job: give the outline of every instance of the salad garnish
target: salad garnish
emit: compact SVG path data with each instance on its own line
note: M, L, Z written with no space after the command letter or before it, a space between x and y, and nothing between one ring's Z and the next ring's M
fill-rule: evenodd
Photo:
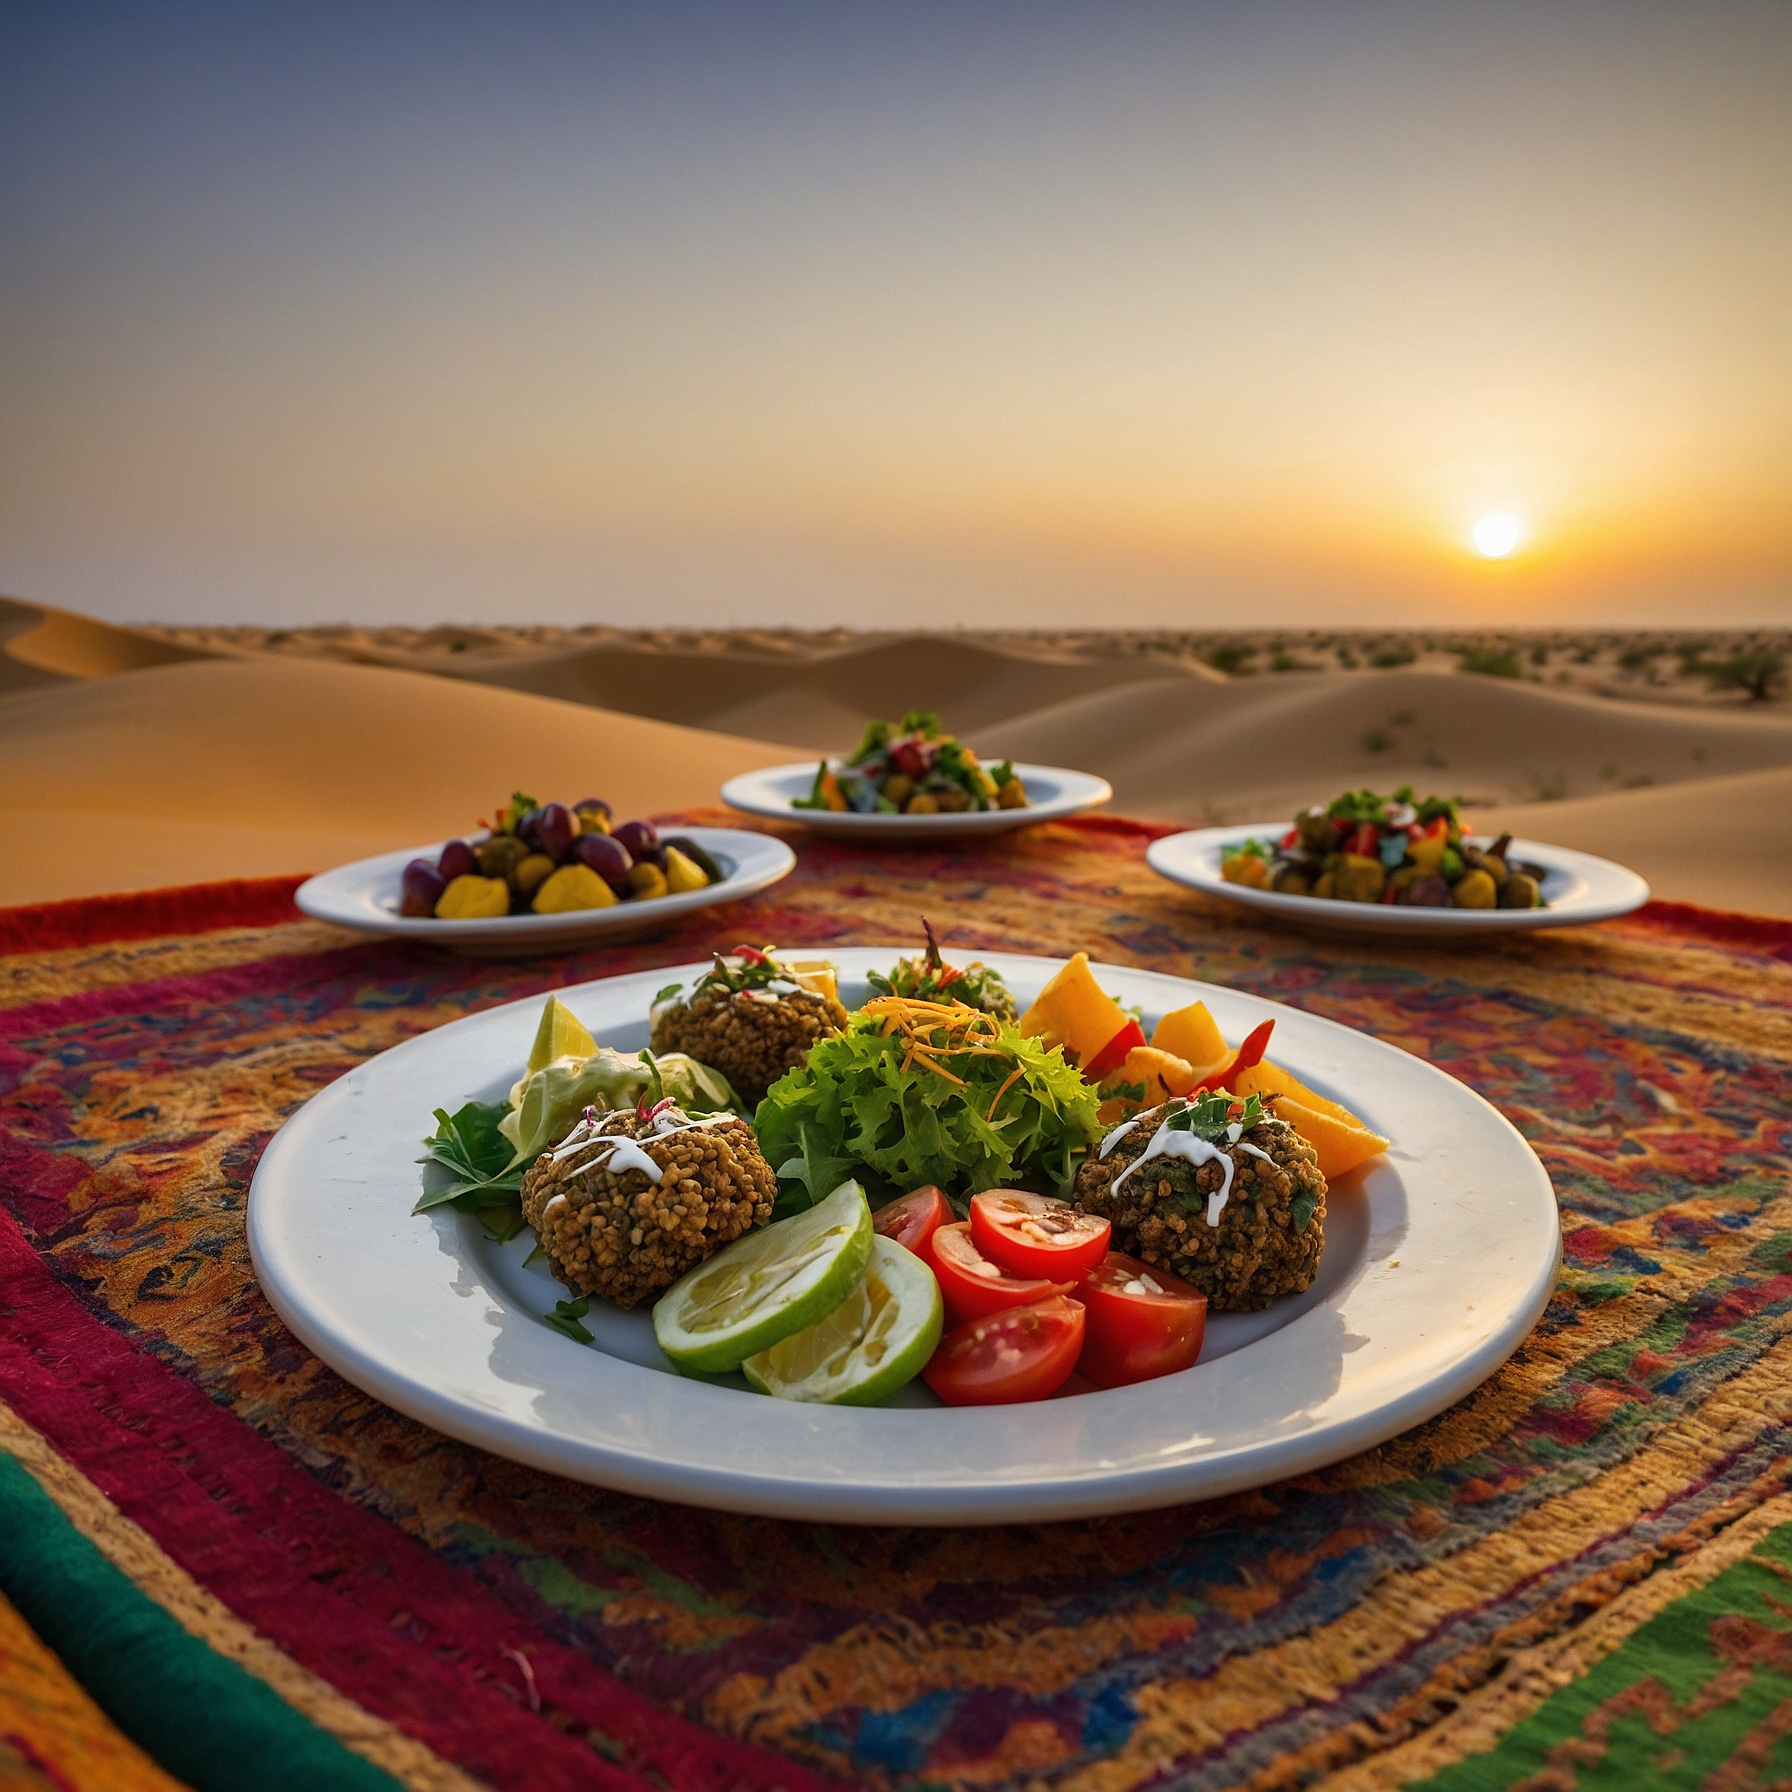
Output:
M899 959L888 976L872 971L866 981L877 994L927 1000L950 999L1012 1022L1018 1015L1018 1007L1000 974L976 960L962 968L946 964L930 922L922 917L926 946L922 956Z
M1027 807L1027 794L1009 759L985 769L973 751L942 728L936 712L911 710L899 725L880 720L869 723L857 749L847 761L820 761L809 796L792 800L793 808L840 812L933 814Z

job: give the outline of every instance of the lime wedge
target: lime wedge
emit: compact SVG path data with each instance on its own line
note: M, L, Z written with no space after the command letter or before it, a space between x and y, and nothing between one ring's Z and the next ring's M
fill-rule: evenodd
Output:
M558 1059L571 1056L585 1058L593 1056L597 1050L596 1043L586 1027L555 996L549 995L527 1062L527 1073L534 1074Z
M868 1405L883 1401L916 1376L931 1357L943 1328L943 1303L936 1277L921 1259L888 1237L873 1238L870 1261L857 1285L831 1314L743 1362L745 1377L763 1393L803 1402Z
M743 1360L823 1318L844 1300L859 1280L870 1253L873 1229L868 1203L858 1183L848 1181L811 1209L736 1239L673 1285L652 1309L656 1338L667 1356L681 1371L716 1372L738 1368Z

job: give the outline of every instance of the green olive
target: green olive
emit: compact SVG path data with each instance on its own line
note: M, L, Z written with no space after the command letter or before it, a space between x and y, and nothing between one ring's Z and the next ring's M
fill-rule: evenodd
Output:
M1498 891L1498 907L1505 909L1528 909L1542 906L1540 890L1536 880L1527 874L1513 873L1500 883Z
M500 834L480 843L474 850L474 856L480 875L489 878L508 878L516 866L529 855L529 847L517 836Z

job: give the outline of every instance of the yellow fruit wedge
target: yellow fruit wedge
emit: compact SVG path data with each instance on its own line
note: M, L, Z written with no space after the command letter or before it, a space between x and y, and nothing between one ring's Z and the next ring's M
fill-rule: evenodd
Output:
M1315 1148L1319 1169L1329 1182L1338 1179L1386 1149L1389 1141L1363 1127L1349 1125L1332 1114L1309 1108L1284 1095L1275 1102L1275 1115L1288 1124Z
M1261 1095L1272 1094L1298 1102L1306 1109L1328 1115L1351 1127L1364 1130L1364 1123L1347 1109L1312 1090L1284 1069L1267 1060L1239 1073L1234 1082L1235 1092L1242 1096L1254 1093Z
M559 1058L574 1057L589 1059L597 1052L596 1042L588 1030L556 996L550 995L544 1008L527 1063L528 1074L534 1074Z
M1205 1004L1198 1001L1164 1015L1151 1036L1150 1046L1180 1058L1192 1066L1222 1068L1233 1055Z
M1151 1046L1132 1048L1122 1065L1103 1081L1100 1091L1102 1099L1097 1115L1103 1124L1111 1124L1131 1113L1160 1104L1171 1097L1185 1095L1195 1086L1196 1073L1187 1062L1173 1054ZM1115 1085L1143 1086L1143 1098L1113 1095Z

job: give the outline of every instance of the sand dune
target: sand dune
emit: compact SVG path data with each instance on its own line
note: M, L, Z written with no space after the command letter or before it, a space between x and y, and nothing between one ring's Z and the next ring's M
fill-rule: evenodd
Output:
M519 785L543 796L603 795L624 816L712 802L722 779L784 755L786 749L525 695L383 669L264 660L170 665L0 698L0 817L12 842L42 842L41 851L15 849L0 860L0 902L13 903L225 876L307 871L469 829Z
M1192 824L1277 817L1348 786L1413 784L1469 797L1478 821L1616 857L1642 871L1663 896L1792 915L1792 835L1777 818L1792 810L1792 720L1777 712L1619 702L1519 681L1416 668L1224 679L1202 667L1167 669L1163 659L1011 650L999 644L920 636L795 641L742 633L699 651L677 635L556 646L513 631L319 631L300 658L232 635L183 642L0 599L0 802L17 838L55 840L55 851L0 866L0 899L9 902L239 873L308 870L468 828L515 784L562 795L602 794L626 812L708 804L727 775L780 759L849 748L867 717L933 706L984 752L1079 766L1110 778L1119 811Z
M1666 784L1792 763L1792 721L1725 711L1660 708L1586 698L1510 681L1411 671L1349 675L1297 675L1195 688L1176 680L1152 680L997 724L979 733L978 743L993 752L1098 771L1114 784L1119 809L1171 819L1219 822L1282 814L1351 786L1390 788L1402 783L1491 802L1591 794L1627 785Z

